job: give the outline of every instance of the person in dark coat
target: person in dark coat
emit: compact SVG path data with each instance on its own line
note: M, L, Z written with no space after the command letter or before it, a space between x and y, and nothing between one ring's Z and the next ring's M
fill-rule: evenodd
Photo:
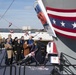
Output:
M22 46L21 54L22 56L22 60L24 57L24 50L23 46L25 42L24 37L25 36L21 36L20 41L20 42Z
M24 38L24 36L21 36L20 43L23 45L25 41Z
M21 51L23 46L20 42L20 38L19 40L18 37L15 37L13 43L13 49L16 60L17 63L20 59L21 61L22 56L21 55Z
M31 48L30 53L33 52L33 54L31 58L31 63L36 62L36 64L37 66L39 62L36 60L36 56L38 49L38 47L36 41L33 42L35 43L33 43Z
M18 37L15 37L12 43L13 44L13 48L14 54L16 54L17 48L16 48L18 41Z
M22 58L21 54L22 46L20 42L20 40L19 38L16 45L15 43L15 47L16 51L15 49L16 59L17 64Z
M14 61L17 61L17 48L16 48L18 41L18 37L15 37L13 40L12 44L13 48L14 57Z
M44 64L46 53L46 45L42 42L42 38L39 38L38 43L37 41L38 50L36 56L37 61L41 64Z

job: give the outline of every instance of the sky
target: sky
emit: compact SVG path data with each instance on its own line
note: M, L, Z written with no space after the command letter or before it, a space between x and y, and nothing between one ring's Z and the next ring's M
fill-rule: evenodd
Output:
M37 17L37 15L34 9L34 6L35 0L14 0L14 1L10 8L9 9L8 8L10 5L13 0L0 0L0 28L9 28L9 23L9 22L13 24L10 26L10 28L23 28L25 26L29 26L34 29L36 28L37 29L42 29L43 27L40 21ZM6 14L3 16L2 18L2 16L4 13ZM5 12L7 9L9 10L6 12L6 13Z

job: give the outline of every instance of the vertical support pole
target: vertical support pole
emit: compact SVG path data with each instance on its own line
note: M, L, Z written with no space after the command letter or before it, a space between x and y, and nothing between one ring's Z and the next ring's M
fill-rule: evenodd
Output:
M65 64L64 61L63 57L63 53L61 53L60 58L60 65L59 69L60 67L60 72L63 72L63 64Z

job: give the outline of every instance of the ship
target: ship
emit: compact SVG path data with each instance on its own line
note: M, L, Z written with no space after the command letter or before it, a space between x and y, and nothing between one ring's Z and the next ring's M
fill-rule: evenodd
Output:
M57 49L59 53L60 58L66 62L62 63L65 65L70 64L68 65L72 65L74 66L70 66L68 67L64 66L64 70L61 70L65 73L63 74L68 74L75 75L76 73L76 66L75 68L76 64L76 0L36 0L34 7L35 10L37 14L37 16L41 22L45 30L51 35L52 35L53 38L56 45ZM64 62L62 61L60 60L60 62Z
M25 30L21 29L9 28L11 29L5 28L0 28L0 38L3 39L3 38L7 39L9 34L11 34L13 40L15 37L21 38L21 36L24 36L24 39L27 40L28 40L30 36L32 36L34 40L38 41L40 37L41 39L42 37L42 41L48 41L53 40L52 37L53 36L51 36L43 29L35 29ZM46 34L46 38L45 36ZM49 36L49 40L48 38Z

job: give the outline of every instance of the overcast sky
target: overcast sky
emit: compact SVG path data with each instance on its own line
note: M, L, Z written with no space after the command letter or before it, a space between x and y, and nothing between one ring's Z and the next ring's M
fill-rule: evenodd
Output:
M10 23L11 21L12 25L10 28L22 28L24 26L31 26L31 28L40 28L38 29L43 28L42 24L41 23L38 19L36 15L37 15L34 9L34 4L35 0L14 0L13 4L11 6L7 12L5 13L5 11L6 11L13 0L0 0L0 28L9 28L9 21ZM4 13L6 14L1 18L1 17Z

